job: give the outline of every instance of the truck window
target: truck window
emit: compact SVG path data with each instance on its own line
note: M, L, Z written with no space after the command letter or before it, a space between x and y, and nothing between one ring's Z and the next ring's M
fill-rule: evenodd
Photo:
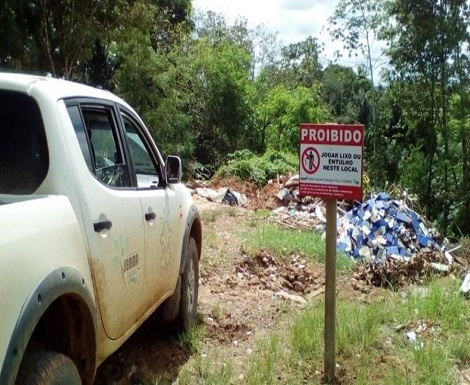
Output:
M125 114L123 114L123 118L129 149L137 179L137 188L155 188L159 186L160 180L160 174L154 157L140 126L135 121Z
M110 107L105 106L79 105L69 105L68 108L69 115L73 124L84 158L90 170L100 182L112 187L131 187L129 168L125 161L117 130L116 121L114 117L114 110Z
M91 143L88 139L86 131L83 124L81 114L78 105L67 106L68 113L74 127L75 132L83 155L90 171L94 173L94 159L92 159Z
M46 136L42 117L36 101L31 97L21 93L10 91L0 91L0 193L9 194L32 194L37 190L46 177L49 167L49 157Z

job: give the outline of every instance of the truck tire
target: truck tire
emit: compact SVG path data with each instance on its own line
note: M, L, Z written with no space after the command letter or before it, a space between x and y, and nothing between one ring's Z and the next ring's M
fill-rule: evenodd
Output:
M178 321L178 325L181 329L185 330L194 325L197 319L198 286L199 282L199 263L197 247L194 238L190 237L187 247L184 270L181 277L181 295L179 307Z
M21 364L15 385L82 385L80 376L74 362L68 357L61 353L53 351L35 351L26 354Z

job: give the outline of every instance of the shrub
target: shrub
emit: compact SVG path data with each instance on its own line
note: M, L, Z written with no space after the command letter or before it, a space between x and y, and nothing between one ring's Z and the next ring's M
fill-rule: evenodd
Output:
M298 155L271 150L269 150L262 156L256 155L247 150L240 150L228 155L229 160L228 163L219 168L215 175L217 177L223 177L234 176L243 180L247 180L253 182L259 187L264 186L269 180L274 178L278 175L282 175L297 172L299 166L298 159Z

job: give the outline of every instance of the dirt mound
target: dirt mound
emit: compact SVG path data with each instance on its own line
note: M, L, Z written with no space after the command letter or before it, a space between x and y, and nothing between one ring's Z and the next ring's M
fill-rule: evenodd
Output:
M210 181L208 187L215 189L226 187L243 194L248 198L247 208L253 210L264 210L262 209L272 210L285 204L276 196L279 192L283 182L288 178L286 177L280 177L279 182L276 180L269 181L263 188L259 189L253 182L241 180L237 177L232 176L230 177L220 177Z
M278 194L280 189L277 181L271 181L260 190L257 190L257 194L248 202L247 207L253 210L263 210L261 209L273 210L283 205L282 201L275 196Z
M232 176L230 177L221 177L211 180L208 187L216 190L220 188L226 187L243 194L250 200L257 195L257 188L255 184L251 182L242 180L236 177Z
M293 291L302 294L308 293L321 287L324 281L321 276L310 270L306 262L301 256L293 255L288 263L264 250L256 253L254 257L247 256L244 260L237 264L235 270L239 279L247 280L251 286L255 285L259 285L262 290L270 290L274 292L281 290Z

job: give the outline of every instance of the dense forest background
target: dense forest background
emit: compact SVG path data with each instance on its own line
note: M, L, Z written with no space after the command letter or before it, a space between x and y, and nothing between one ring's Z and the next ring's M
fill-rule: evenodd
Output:
M244 161L245 172L253 179L261 183L266 175L252 165L262 161L268 168L298 157L298 127L301 122L363 123L366 128L365 166L367 189L376 190L396 189L408 192L428 218L434 221L445 234L456 235L470 234L470 122L469 5L463 0L341 0L333 16L325 22L332 40L343 41L343 54L359 55L367 65L353 69L334 62L320 63L322 47L314 37L283 47L277 37L262 26L251 30L243 18L230 23L222 16L211 12L200 14L193 13L191 0L3 0L0 9L0 69L51 75L74 80L111 90L126 99L143 117L164 154L176 153L184 159L189 176L208 177L237 159ZM382 58L374 62L372 56L372 44L380 40L384 48ZM383 63L379 82L377 65Z

